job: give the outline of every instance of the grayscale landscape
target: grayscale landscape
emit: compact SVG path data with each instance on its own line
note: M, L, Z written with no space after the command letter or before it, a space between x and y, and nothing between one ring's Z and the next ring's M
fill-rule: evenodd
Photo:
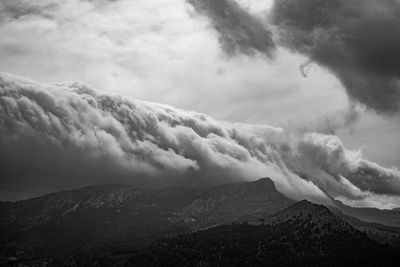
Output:
M216 266L398 266L400 257L400 0L20 0L0 0L0 266L191 266L195 267Z

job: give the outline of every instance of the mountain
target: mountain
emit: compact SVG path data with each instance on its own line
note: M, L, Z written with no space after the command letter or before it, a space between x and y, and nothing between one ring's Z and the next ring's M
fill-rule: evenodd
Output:
M284 221L286 217L290 218L294 216L305 219L309 222L312 222L316 220L320 221L326 221L326 223L331 223L330 221L334 219L338 225L340 224L339 220L346 223L347 226L351 226L356 229L366 234L370 238L381 244L389 244L395 247L400 247L400 228L384 225L383 224L366 222L354 217L343 214L339 209L331 206L326 207L321 205L314 205L310 207L307 201L301 201L283 211L279 212L279 215L270 217L268 221ZM332 214L336 215L333 218Z
M339 209L343 214L357 218L363 221L368 222L382 224L396 227L400 227L400 210L382 210L375 208L360 208L347 206L338 200L334 200L335 207Z
M397 250L378 244L331 212L328 208L305 201L301 201L269 217L266 223L259 225L254 225L246 223L236 223L214 227L201 231L160 240L146 247L139 247L117 252L110 256L82 257L73 263L79 266L89 265L94 258L98 266L247 266L366 266L396 266L400 257ZM71 261L63 263L68 265Z
M384 244L388 244L394 247L400 247L400 228L377 223L366 222L359 219L358 218L343 214L340 210L334 207L328 207L332 213L338 216L346 222L350 224L355 228L360 231L366 233L368 237L374 240L379 243Z
M202 240L211 241L211 248L218 250L217 244L225 244L238 233L240 237L238 241L244 248L254 249L255 244L261 243L262 247L277 251L299 251L303 254L305 263L312 257L319 257L326 254L331 256L330 246L339 248L339 243L354 244L355 248L361 244L366 244L373 249L372 256L375 250L392 251L375 243L372 239L384 244L398 245L400 229L377 223L366 222L346 214L336 207L326 207L305 201L295 202L277 191L272 181L268 177L256 181L227 184L203 188L185 188L143 189L122 185L110 185L96 186L61 192L18 202L0 202L0 266L21 263L31 266L41 265L45 263L64 263L68 265L80 264L84 266L92 265L96 262L114 265L119 262L126 263L137 257L147 263L147 255L155 256L152 251L158 251L167 258L171 255L163 250L164 243L173 246L182 247L179 242L197 242L202 250L207 245ZM275 253L262 251L260 258L272 257L274 262L281 262ZM300 249L298 244L307 244L306 251ZM227 249L235 262L234 252ZM347 207L342 204L344 208L357 211L359 209ZM254 251L250 249L248 261ZM211 235L211 240L203 235ZM319 246L321 255L317 254ZM346 236L352 239L347 241Z
M267 223L272 224L276 224L287 223L295 220L300 223L318 224L331 225L337 227L342 231L346 230L349 231L353 231L351 225L347 223L339 217L335 215L326 207L322 205L314 204L306 200L302 200L277 213L273 215L268 217Z
M226 223L245 221L249 218L267 216L288 206L294 202L277 191L272 181L268 177L252 182L243 182L204 188L170 188L155 190L133 188L125 185L109 185L90 187L47 195L42 197L11 203L3 203L0 207L0 255L24 260L37 257L52 259L89 251L118 247L119 248L150 243L156 239L168 237Z
M278 211L295 202L278 192L272 180L265 178L253 182L241 182L233 184L222 185L195 190L192 194L191 204L185 207L180 211L180 215L187 218L193 218L202 226L208 227L213 224L220 224L246 220L257 217L263 217Z

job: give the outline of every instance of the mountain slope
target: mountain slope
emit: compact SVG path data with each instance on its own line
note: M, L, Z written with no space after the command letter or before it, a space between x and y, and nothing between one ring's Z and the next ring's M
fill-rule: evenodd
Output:
M377 223L396 227L400 227L400 211L396 210L382 210L375 208L359 208L347 206L340 201L334 200L335 207L337 207L343 214L354 217L366 222Z
M251 225L244 223L219 226L202 231L161 240L145 248L134 248L130 251L122 251L118 254L97 259L100 266L105 266L111 262L115 265L154 266L395 266L400 258L394 249L379 245L332 213L325 207L302 201L270 217L270 221L266 224L260 225ZM88 263L88 258L82 257L84 263Z
M359 219L355 217L350 216L343 213L338 209L333 207L328 207L331 211L333 213L338 216L343 220L351 225L358 230L367 234L369 238L370 238L381 244L388 244L394 247L400 247L400 228L392 226L388 226L383 224L378 223L366 222Z
M295 258L303 257L304 262L333 253L330 249L338 247L340 242L353 244L355 248L362 249L360 242L373 250L372 255L378 250L391 251L378 245L356 229L362 230L375 240L384 243L397 244L399 229L379 224L369 223L344 214L339 209L313 204L307 201L294 202L276 190L273 182L266 178L251 182L241 182L203 188L169 188L157 190L141 189L123 185L109 185L90 187L47 195L42 197L16 202L0 202L0 267L2 258L9 263L9 259L19 263L31 263L34 258L40 263L63 259L70 265L72 259L85 265L92 265L94 258L98 258L102 261L129 262L131 257L147 257L146 247L159 253L171 256L154 240L163 240L169 246L181 246L179 242L194 242L205 245L202 240L208 240L211 244L236 240L234 233L239 233L239 239L235 243L250 249L247 260L254 251L255 245L261 243L263 247L285 253L296 251ZM261 259L273 257L275 262L282 263L280 258L263 250ZM234 251L227 250L228 256L236 260ZM197 258L196 252L189 252L188 256ZM300 244L307 244L305 251L300 248ZM239 250L230 243L226 247ZM121 255L111 256L118 250ZM218 246L210 246L218 252ZM210 240L203 235L211 235ZM265 238L273 243L265 243ZM198 233L193 233L200 230L206 230ZM174 238L180 234L184 236Z
M279 193L270 179L265 178L252 182L243 182L198 189L182 188L170 188L158 190L145 190L122 185L113 185L90 187L48 195L41 197L0 206L0 253L4 255L27 259L35 257L54 258L75 254L79 252L96 250L109 247L122 247L146 243L161 238L194 231L199 229L234 221L243 221L249 218L271 214L291 204L292 200Z

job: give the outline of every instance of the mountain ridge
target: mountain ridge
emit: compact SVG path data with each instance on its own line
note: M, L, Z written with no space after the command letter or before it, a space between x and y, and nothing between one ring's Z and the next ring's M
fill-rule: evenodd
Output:
M252 226L272 225L285 225L296 228L304 225L317 232L313 237L321 238L320 232L335 234L337 230L352 233L357 229L368 233L368 236L382 243L390 243L387 234L395 241L399 239L400 229L381 225L375 225L356 219L344 214L337 208L327 207L304 200L296 202L279 192L270 178L264 178L255 181L234 183L201 188L187 188L173 187L162 189L143 189L119 184L87 187L55 193L31 199L14 202L0 203L0 255L4 254L24 261L35 257L53 259L77 254L103 250L124 250L131 247L142 247L155 241L180 235L186 235L201 230L211 229L223 225L244 223ZM314 225L321 225L314 229ZM329 226L329 230L324 229Z
M253 225L246 223L235 223L228 225L223 225L196 232L159 240L143 248L133 248L102 257L97 257L99 266L106 266L112 262L115 266L221 266L268 266L375 266L396 266L396 262L399 258L398 251L378 244L367 237L367 235L355 229L331 212L326 207L306 201L300 201L271 216L277 218L287 218L287 220L276 221L272 224ZM316 220L304 220L299 214L304 212ZM90 257L82 256L80 263L90 262ZM330 217L329 223L325 220L318 220L322 217Z
M88 250L97 249L111 242L132 244L131 240L144 243L167 236L191 232L205 227L238 221L245 221L249 217L273 213L294 202L277 191L271 179L262 179L254 182L241 182L204 188L186 188L142 189L121 185L87 187L75 190L65 191L27 200L10 203L4 207L0 205L0 251L18 251L22 248L24 254L30 257L38 254L44 257L56 257L61 256L65 253L74 253L84 248ZM63 247L68 247L67 252Z

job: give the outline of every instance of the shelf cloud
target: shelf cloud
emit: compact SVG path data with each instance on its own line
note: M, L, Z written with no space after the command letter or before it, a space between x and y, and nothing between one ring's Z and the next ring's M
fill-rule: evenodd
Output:
M266 11L257 7L257 12L244 6L245 1L223 0L119 1L47 0L5 0L0 3L0 32L4 38L0 40L1 69L48 82L63 80L84 80L106 91L97 90L83 83L44 84L7 74L0 74L0 199L17 199L80 186L104 183L127 183L137 186L159 187L168 186L203 186L270 176L274 180L279 190L295 199L305 198L323 203L330 202L329 196L357 206L374 206L384 208L400 206L400 175L398 170L384 167L366 159L360 151L348 150L336 135L338 130L351 129L366 112L358 103L380 113L393 114L399 110L399 16L399 0L368 1L278 0ZM256 121L264 124L230 123L213 119L207 115L150 102L140 101L135 98L147 99L200 110L231 121ZM388 154L378 136L368 142L382 155L397 160L396 145ZM264 123L271 120L284 126L287 120L294 120L296 124L277 128ZM322 68L323 75L308 71L307 67L314 63ZM395 129L386 143L397 143ZM113 95L109 92L122 92L136 98ZM351 147L362 146L364 139L356 144L349 142ZM341 86L345 88L347 95L340 91ZM296 72L299 64L302 72ZM380 134L389 130L382 128Z
M0 74L0 159L2 163L0 184L2 194L12 191L17 195L34 194L45 190L49 191L99 183L127 183L137 186L197 186L252 179L268 176L274 180L279 190L295 199L305 198L324 203L331 201L326 194L336 198L342 198L362 206L390 207L400 204L400 171L384 168L363 158L361 151L348 151L339 138L333 135L297 131L264 125L236 124L215 120L203 114L177 109L166 105L136 100L118 95L110 95L94 89L82 83L42 84L9 74Z

